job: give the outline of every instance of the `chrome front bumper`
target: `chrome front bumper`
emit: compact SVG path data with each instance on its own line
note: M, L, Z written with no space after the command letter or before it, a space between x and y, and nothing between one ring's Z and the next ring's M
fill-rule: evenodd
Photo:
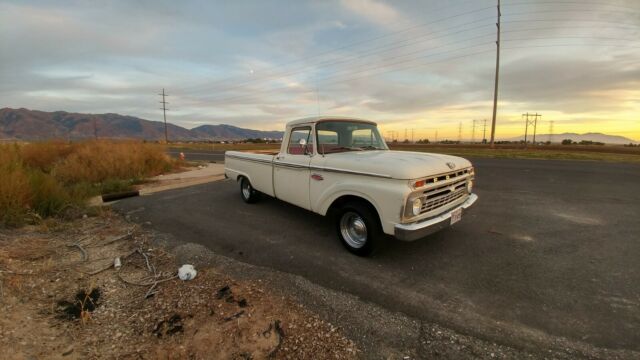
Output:
M474 194L470 194L469 198L461 204L443 213L432 218L409 224L396 224L394 230L394 236L398 239L404 241L412 241L417 240L450 226L451 213L458 209L462 208L463 215L477 200L478 196Z

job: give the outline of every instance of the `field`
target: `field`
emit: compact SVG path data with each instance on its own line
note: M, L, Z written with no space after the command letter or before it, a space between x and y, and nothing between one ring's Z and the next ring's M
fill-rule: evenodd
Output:
M391 149L396 150L442 153L466 157L494 158L537 159L580 160L620 162L640 162L640 147L608 146L579 146L547 145L525 148L521 146L511 145L496 145L495 149L488 148L488 145L467 145L463 144L459 145L427 144L392 144Z
M390 148L394 150L442 153L466 157L491 158L540 159L575 160L582 160L616 162L640 162L640 147L629 147L613 145L598 146L578 145L545 145L525 148L521 145L507 145L501 144L492 149L486 144L410 144L390 143ZM250 143L228 144L180 143L173 143L169 147L175 151L191 151L196 150L218 152L229 150L270 150L279 148L281 144L256 144Z
M66 212L81 208L88 197L102 193L123 191L147 177L169 171L179 165L179 161L173 160L166 155L164 146L132 141L91 141L70 143L66 142L52 141L50 142L0 145L0 175L2 182L0 189L0 226L16 226L50 216L60 215Z

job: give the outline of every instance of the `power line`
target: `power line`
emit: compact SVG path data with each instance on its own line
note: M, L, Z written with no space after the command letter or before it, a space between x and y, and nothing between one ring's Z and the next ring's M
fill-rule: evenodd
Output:
M371 70L389 68L387 67L406 63L452 52L476 48L487 45L484 43L482 44L469 46L445 51L438 53L429 54L383 65L350 72L352 74L367 73L362 76L360 76L345 78L339 81L334 81L334 83L349 81L371 76ZM286 89L290 89L290 86L281 86L279 87L257 90L251 94L245 95L240 95L223 98L206 99L208 100L206 101L219 103L220 102L227 102L245 98L251 98L261 93L278 90ZM449 61L461 58L482 54L488 52L488 50L480 51L426 63L422 63L407 67L402 67L405 69L424 66L445 61ZM334 78L337 78L345 74L335 74L319 79L319 84ZM396 68L389 69L372 73L377 75L389 72L401 70Z
M460 27L460 25L441 31L431 32L418 37L404 40L372 48L360 53L357 53L341 59L328 60L315 64L308 64L295 69L243 81L235 84L230 88L224 89L228 91L239 88L241 88L246 85L258 82L265 82L271 80L276 80L305 72L305 70L312 69L316 70L320 68L326 67L362 60L364 56L374 55L386 53L392 50L399 49L441 38L465 32L476 30L489 26L485 24L478 26L447 33L445 31ZM217 87L215 84L222 81L217 81L211 84L200 86L198 92ZM464 26L486 20L488 18L485 18L461 25ZM425 38L429 35L437 34L444 32L446 33L439 36ZM190 93L197 90L183 91L183 93ZM451 41L448 45L452 45Z
M168 110L165 105L169 103L165 101L165 97L168 96L165 92L165 91L164 87L161 94L157 94L162 96L162 101L159 102L162 103L163 116L164 120L165 144L166 142L168 145L168 133L167 129L166 112Z
M503 6L527 6L550 5L556 6L559 5L578 5L582 7L586 5L605 6L615 7L630 10L640 10L640 8L629 7L622 5L607 3L585 2L558 1L537 1L533 2L511 2L507 4L503 4Z
M421 49L400 55L390 57L383 59L386 61L397 59L402 59L402 61L394 62L390 64L385 64L369 67L359 66L363 68L355 72L350 69L339 70L331 75L316 80L325 80L338 77L344 75L351 75L355 73L360 73L387 66L399 64L411 61L448 53L455 51L463 50L484 45L484 44L471 46L448 50L437 53L430 53L424 54L425 51L430 51L434 49L446 48L453 45L483 38L492 34L485 34L457 41L449 42L445 44L432 47L428 49ZM223 96L221 97L216 97L208 99L211 101L222 99L227 101L227 97ZM265 91L272 91L271 87L267 89L259 88L254 90L254 92ZM279 77L275 80L280 79L284 80L285 77ZM376 65L371 63L368 65ZM289 88L286 86L282 88Z
M521 23L538 22L552 22L573 23L577 22L580 23L612 24L621 25L628 25L632 27L637 27L637 25L633 23L624 22L608 20L603 20L581 19L566 19L559 18L555 19L521 19L502 21L503 24Z
M634 42L637 38L620 38L604 37L582 36L561 36L559 37L531 37L505 39L501 41L507 42L518 41L541 40L558 40L579 39L602 40L625 41L629 41Z
M396 30L386 34L354 42L334 48L330 50L307 56L294 60L278 64L271 67L272 69L275 68L302 62L311 59L315 59L319 57L337 52L341 50L352 48L359 45L368 43L382 39L387 38L427 26L436 24L447 20L451 20L460 17L484 11L493 8L489 6L464 12L438 19L439 20L430 21L418 24L405 28ZM218 81L230 81L236 79L238 77L229 77ZM451 5L434 10L436 12L443 10L450 9ZM182 90L190 88L189 87L185 88L178 88ZM474 1L468 1L469 3Z

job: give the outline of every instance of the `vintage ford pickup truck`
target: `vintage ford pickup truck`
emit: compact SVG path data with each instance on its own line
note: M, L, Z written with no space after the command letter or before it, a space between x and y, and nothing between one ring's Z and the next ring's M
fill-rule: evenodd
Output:
M248 203L254 203L262 193L323 215L330 215L334 218L337 235L348 250L359 255L368 255L375 249L387 234L406 241L413 241L458 222L464 212L476 202L477 196L473 193L474 169L469 161L459 157L437 154L389 150L374 122L351 118L315 117L288 122L279 153L229 151L225 152L225 176L239 182L241 198Z

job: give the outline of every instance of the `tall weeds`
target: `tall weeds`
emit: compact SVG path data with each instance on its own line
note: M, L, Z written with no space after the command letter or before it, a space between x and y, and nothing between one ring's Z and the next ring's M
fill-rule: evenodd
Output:
M19 226L29 219L54 216L71 207L81 207L87 197L104 192L123 190L131 186L136 181L171 170L177 164L165 154L165 148L161 145L130 141L105 141L101 140L72 143L56 141L26 144L0 144L0 226Z

